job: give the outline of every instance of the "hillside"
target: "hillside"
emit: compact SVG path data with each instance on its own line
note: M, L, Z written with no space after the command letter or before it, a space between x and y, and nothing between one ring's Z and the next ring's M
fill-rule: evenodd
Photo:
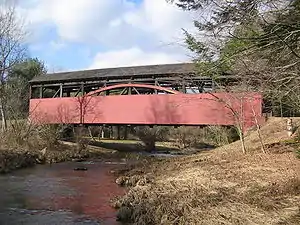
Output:
M300 224L300 162L292 147L274 143L288 139L285 129L285 119L271 118L261 129L264 141L268 148L268 154L261 153L259 141L256 131L249 132L245 140L249 153L245 155L241 153L239 142L193 156L181 158L164 160L151 166L145 163L142 171L136 171L145 182L139 182L116 204L121 207L120 216L129 219L137 224ZM283 147L285 151L277 151ZM294 122L299 122L298 117ZM125 210L126 217L122 214ZM147 175L141 175L143 171Z
M265 145L268 145L282 141L284 141L289 139L291 138L287 136L286 128L286 124L287 118L282 118L272 117L267 120L267 121L261 128L261 134ZM253 130L247 133L245 139L245 144L250 151L256 150L261 148L260 147L261 145L259 141L259 137L256 130ZM220 149L224 149L233 150L240 147L240 143L239 141L223 147ZM293 122L295 127L299 126L300 120L300 118L296 117L298 118L293 118Z

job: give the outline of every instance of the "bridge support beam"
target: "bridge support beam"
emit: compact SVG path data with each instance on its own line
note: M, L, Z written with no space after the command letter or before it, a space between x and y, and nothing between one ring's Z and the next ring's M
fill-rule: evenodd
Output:
M125 125L124 130L124 140L127 140L128 138L128 127L129 126Z
M105 137L104 126L102 126L101 129L101 138L104 139Z
M121 129L120 125L117 125L117 140L120 140L121 138L120 132L121 134L120 129L121 131L120 127Z

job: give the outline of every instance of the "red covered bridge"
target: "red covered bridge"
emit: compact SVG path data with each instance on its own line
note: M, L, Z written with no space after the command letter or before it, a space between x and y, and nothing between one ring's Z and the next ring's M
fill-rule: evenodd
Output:
M198 76L194 73L194 64L186 63L184 64L177 64L131 67L102 69L50 74L34 78L31 82L30 118L34 123L51 124L59 123L68 124L104 125L172 125L176 126L183 125L232 125L242 121L245 128L253 126L256 120L261 121L262 111L262 99L260 94L254 93L219 93L210 78ZM220 78L223 83L233 82L232 78L224 76Z

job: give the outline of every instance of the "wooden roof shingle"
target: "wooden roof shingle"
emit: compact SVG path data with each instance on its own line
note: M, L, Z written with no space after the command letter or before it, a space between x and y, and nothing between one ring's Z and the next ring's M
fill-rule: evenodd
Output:
M142 78L154 76L175 76L194 73L195 68L193 63L181 63L177 64L173 64L151 65L130 67L108 68L103 69L83 70L79 71L63 72L44 75L33 78L30 82L32 84L55 83L74 82L79 82L99 80L119 79Z

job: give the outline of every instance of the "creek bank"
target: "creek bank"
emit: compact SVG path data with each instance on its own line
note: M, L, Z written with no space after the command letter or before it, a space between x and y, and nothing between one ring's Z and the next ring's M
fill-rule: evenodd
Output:
M122 221L137 224L162 224L167 225L176 224L180 225L189 224L278 224L300 224L300 162L297 156L299 145L294 143L299 139L294 140L285 133L286 121L280 118L271 118L261 128L261 137L266 148L266 154L262 153L260 139L256 131L249 132L245 137L245 144L247 148L247 154L242 154L240 140L210 151L206 151L192 156L168 157L160 158L156 161L151 157L125 169L120 173L117 182L123 185L129 185L127 193L115 201L113 206L119 210L118 219ZM135 181L146 177L150 177L150 181L140 183ZM287 144L282 142L293 143Z
M51 149L49 148L45 148L41 150L32 149L28 150L24 149L20 149L0 150L0 173L8 173L14 170L33 166L37 164L48 164L64 162L69 161L80 162L85 161L90 159L111 158L119 158L122 156L118 156L118 152L106 150L104 149L92 146L89 146L85 149L79 151L76 147L74 143L69 143L63 142Z
M126 164L123 168L113 172L117 178L115 182L120 186L127 188L127 193L123 196L118 197L112 201L112 207L118 210L117 216L117 220L124 223L145 224L146 220L136 218L146 214L147 207L142 212L140 207L137 207L141 201L145 201L150 200L148 195L151 188L154 187L158 176L157 172L162 165L168 162L172 161L173 157L153 157L153 155L147 154L143 154L143 159L139 161L136 161L130 164ZM155 203L154 205L150 207L156 207ZM157 155L154 156L159 156L159 154Z
M153 157L168 157L185 156L194 155L205 151L209 151L212 150L217 147L210 147L208 148L202 148L200 149L190 148L179 150L161 151L155 151L149 152L143 151L139 153L141 155Z
M0 173L7 173L13 170L32 166L36 164L39 157L39 155L35 152L23 151L21 151L0 150Z
M113 205L118 211L117 219L123 222L135 224L236 224L242 224L247 221L252 224L300 224L300 162L291 151L278 154L271 153L265 154L257 152L245 155L235 149L225 150L219 149L191 156L153 159L152 157L129 167L120 172L115 183L128 188L127 193L114 201Z

